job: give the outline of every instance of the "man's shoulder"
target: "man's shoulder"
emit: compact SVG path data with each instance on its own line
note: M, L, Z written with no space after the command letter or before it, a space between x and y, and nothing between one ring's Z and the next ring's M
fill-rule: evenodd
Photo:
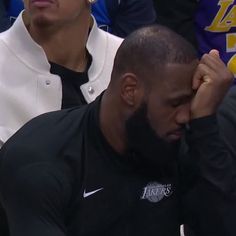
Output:
M87 119L83 119L85 115L86 111L86 106L80 108L78 107L72 109L68 109L52 112L46 113L34 118L27 123L10 138L3 147L1 151L4 152L13 151L15 156L17 152L27 156L40 155L44 152L45 159L47 155L49 155L58 152L61 147L64 147L66 143L74 137L82 134L84 130L85 126L83 121Z
M5 171L1 171L1 175L5 173L11 174L28 169L31 174L41 170L46 171L50 174L60 176L61 174L70 178L72 169L76 168L80 168L81 159L80 150L82 150L84 135L88 128L87 121L89 119L86 114L87 114L88 106L82 106L84 107L79 107L52 112L43 114L31 120L12 136L3 146L0 151L0 169ZM77 164L78 165L71 164L72 162Z

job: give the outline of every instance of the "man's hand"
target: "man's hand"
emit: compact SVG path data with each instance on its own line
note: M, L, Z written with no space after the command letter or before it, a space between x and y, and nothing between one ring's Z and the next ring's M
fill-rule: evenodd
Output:
M191 108L191 119L193 119L211 115L215 113L217 109L233 81L233 75L228 69L219 56L219 52L216 50L211 50L209 54L204 54L201 59L198 66L193 79L192 87L196 92L195 96L192 101Z

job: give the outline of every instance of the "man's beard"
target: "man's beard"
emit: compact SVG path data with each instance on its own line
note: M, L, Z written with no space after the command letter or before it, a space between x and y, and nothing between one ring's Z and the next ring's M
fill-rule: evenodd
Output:
M126 145L127 149L126 150L130 161L132 161L132 164L140 169L144 169L151 174L157 175L161 177L169 177L173 175L173 166L177 159L179 144L179 142L169 143L159 137L151 126L147 116L147 104L143 103L135 112L126 122Z

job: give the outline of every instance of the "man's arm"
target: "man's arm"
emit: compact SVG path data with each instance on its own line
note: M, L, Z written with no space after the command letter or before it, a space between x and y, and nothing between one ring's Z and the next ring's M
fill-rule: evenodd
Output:
M232 209L236 207L235 200L236 197L234 183L235 171L233 158L222 139L220 134L218 121L216 115L217 110L233 78L233 77L219 57L218 52L214 50L207 55L204 55L195 74L193 81L193 87L196 91L196 95L192 102L191 109L191 115L192 119L189 125L189 130L187 134L187 139L189 151L185 164L188 163L186 167L189 176L185 175L186 171L183 171L183 184L184 178L188 179L187 187L183 197L183 203L185 210L185 223L189 225L194 231L194 235L205 236L227 235L228 236L235 235L236 229L231 220L235 218L235 214ZM192 182L190 181L192 175Z
M233 222L236 215L235 187L232 185L234 184L235 168L232 157L225 146L223 141L220 136L216 115L194 120L190 123L190 128L187 137L189 147L188 160L192 164L192 168L188 165L188 171L192 171L191 175L186 176L184 171L182 178L190 180L190 176L193 180L189 182L183 198L183 205L185 209L185 223L194 231L194 235L199 236L222 236L220 235L234 236L236 232L235 224Z
M236 86L232 86L232 87L225 98L220 107L218 114L220 132L225 143L232 156L233 156L235 161L236 161Z
M70 192L70 187L66 180L67 178L64 173L51 165L47 163L34 163L26 165L16 169L12 161L4 161L8 158L12 158L8 155L2 156L1 169L0 192L1 202L2 202L6 212L11 236L66 236L64 223L65 211ZM22 155L17 157L22 158Z

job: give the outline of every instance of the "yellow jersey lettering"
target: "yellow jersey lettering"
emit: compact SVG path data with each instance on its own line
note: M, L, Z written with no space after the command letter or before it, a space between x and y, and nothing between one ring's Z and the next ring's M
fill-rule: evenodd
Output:
M226 51L229 52L236 52L236 33L228 33L226 36Z
M236 5L235 5L226 16L221 23L222 26L227 29L227 31L231 29L232 27L236 27Z
M215 17L211 25L206 27L205 30L212 32L225 32L229 31L231 27L236 26L236 15L235 17L236 11L236 6L233 7L227 15L226 14L230 7L234 2L234 0L220 0L218 4L220 7L220 8Z
M236 53L229 61L227 65L229 69L234 75L236 78Z

